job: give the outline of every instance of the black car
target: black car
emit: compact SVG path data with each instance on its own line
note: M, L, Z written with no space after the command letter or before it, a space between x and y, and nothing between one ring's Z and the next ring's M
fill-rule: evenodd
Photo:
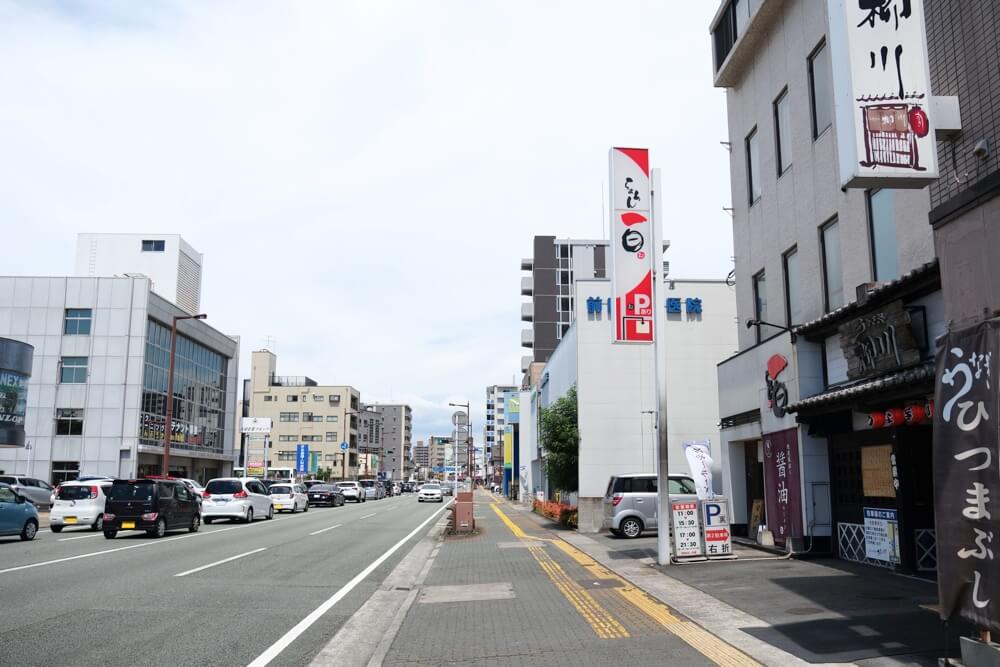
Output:
M393 482L390 480L384 480L380 482L383 486L385 490L385 497L393 497Z
M345 503L345 498L338 486L330 484L315 484L308 489L308 502L310 506L320 505L337 506L343 506Z
M115 480L108 491L103 520L103 532L107 539L115 538L119 530L144 530L152 537L161 537L170 529L185 529L195 533L200 527L201 520L197 496L182 482L167 478L157 479Z

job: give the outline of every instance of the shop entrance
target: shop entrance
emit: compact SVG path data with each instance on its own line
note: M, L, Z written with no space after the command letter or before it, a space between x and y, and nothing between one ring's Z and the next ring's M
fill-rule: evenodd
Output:
M760 440L751 440L743 443L746 480L746 496L748 524L747 525L749 539L756 539L758 525L767 524L764 497L764 472L762 444Z

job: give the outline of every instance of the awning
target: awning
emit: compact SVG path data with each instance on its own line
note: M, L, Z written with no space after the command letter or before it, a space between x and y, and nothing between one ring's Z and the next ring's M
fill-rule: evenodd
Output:
M880 393L887 392L923 384L932 383L935 375L935 361L929 361L913 367L875 378L863 380L849 386L842 387L820 394L806 398L788 406L787 411L794 413L810 410L835 404L856 401Z

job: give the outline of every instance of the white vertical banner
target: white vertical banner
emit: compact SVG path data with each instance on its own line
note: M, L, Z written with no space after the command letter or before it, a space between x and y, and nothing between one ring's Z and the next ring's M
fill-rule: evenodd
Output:
M612 249L612 292L615 317L614 342L652 343L654 339L653 284L653 263L657 255L654 246L648 149L615 147L610 150L610 242Z
M934 120L931 110L931 90L923 0L827 0L837 144L842 186L854 188L921 188L939 177Z

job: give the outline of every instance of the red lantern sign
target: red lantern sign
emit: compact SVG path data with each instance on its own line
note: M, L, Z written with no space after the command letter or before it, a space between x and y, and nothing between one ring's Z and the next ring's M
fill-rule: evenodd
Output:
M926 417L926 413L924 407L917 405L910 405L903 409L905 423L909 425L919 424L925 421Z
M929 133L929 121L926 113L921 107L913 106L908 113L908 119L912 132L919 138L923 138Z
M904 424L904 411L899 408L893 408L885 411L885 423L886 427L899 426Z
M884 427L886 422L885 413L879 412L874 412L869 414L868 419L868 426L875 429Z

